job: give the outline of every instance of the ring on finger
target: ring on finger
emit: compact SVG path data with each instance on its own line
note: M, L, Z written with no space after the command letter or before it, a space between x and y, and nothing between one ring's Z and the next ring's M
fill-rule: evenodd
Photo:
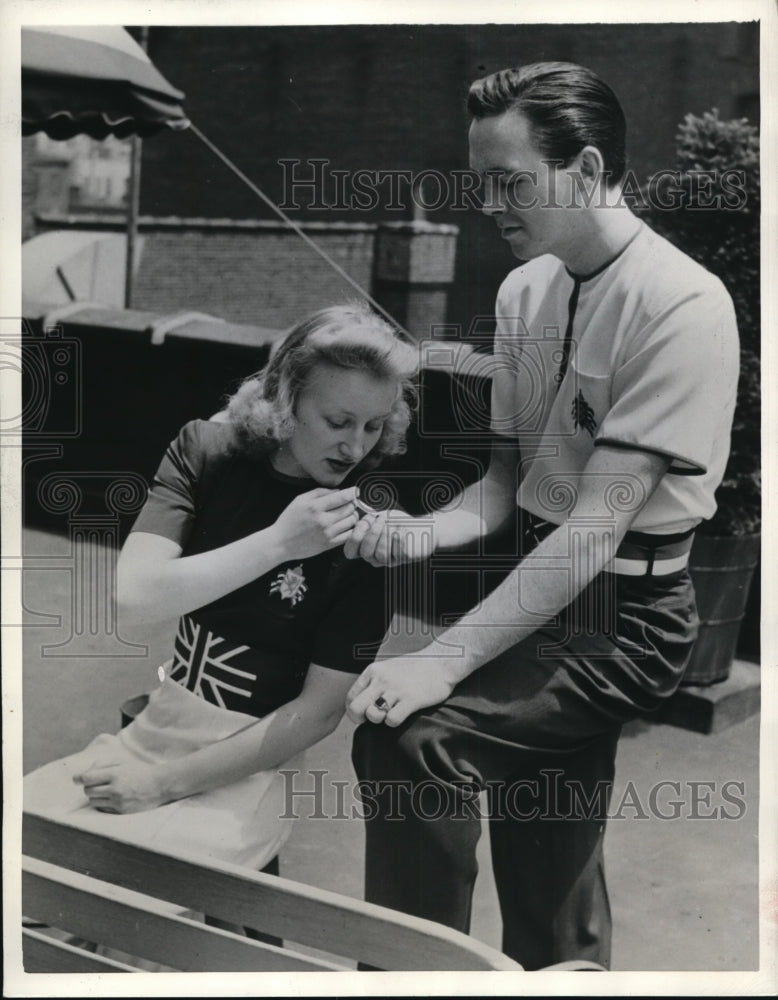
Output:
M374 702L374 706L381 711L388 712L390 708L389 704L382 695L377 698Z

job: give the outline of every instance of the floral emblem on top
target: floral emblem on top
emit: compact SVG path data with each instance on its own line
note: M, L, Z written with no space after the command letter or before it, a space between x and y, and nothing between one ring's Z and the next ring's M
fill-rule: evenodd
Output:
M580 427L586 430L593 438L597 423L594 412L592 408L586 400L580 389L577 396L574 400L572 406L572 414L574 427Z
M292 607L302 601L308 588L304 577L302 563L279 573L270 587L269 594L278 594L281 598L290 600Z

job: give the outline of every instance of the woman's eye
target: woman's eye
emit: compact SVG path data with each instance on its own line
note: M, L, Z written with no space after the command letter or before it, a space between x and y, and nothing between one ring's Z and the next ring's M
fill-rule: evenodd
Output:
M341 422L326 418L327 424L333 429L342 429L346 427L346 422Z
M366 431L369 433L377 433L381 431L383 427L383 422L375 424L370 424L366 425Z

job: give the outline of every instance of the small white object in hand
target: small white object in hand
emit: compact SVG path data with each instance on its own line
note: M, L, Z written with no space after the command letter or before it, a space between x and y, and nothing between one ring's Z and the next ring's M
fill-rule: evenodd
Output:
M372 508L357 497L354 501L354 503L360 519L366 515L376 516L379 512L379 511Z
M157 671L160 683L163 683L165 679L165 672L163 667L159 666Z

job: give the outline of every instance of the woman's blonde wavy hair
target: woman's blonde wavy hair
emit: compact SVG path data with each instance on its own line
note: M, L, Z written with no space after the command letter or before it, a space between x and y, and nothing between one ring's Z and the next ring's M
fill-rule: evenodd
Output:
M400 333L363 303L355 302L323 309L308 317L292 328L274 350L265 368L246 379L227 403L227 418L235 427L242 446L247 450L269 452L289 438L294 431L296 403L312 372L319 364L327 364L350 370L363 371L376 378L397 381L400 391L376 445L361 463L360 468L373 468L385 457L404 453L406 447L405 438L416 396L415 379L418 367L417 350Z

